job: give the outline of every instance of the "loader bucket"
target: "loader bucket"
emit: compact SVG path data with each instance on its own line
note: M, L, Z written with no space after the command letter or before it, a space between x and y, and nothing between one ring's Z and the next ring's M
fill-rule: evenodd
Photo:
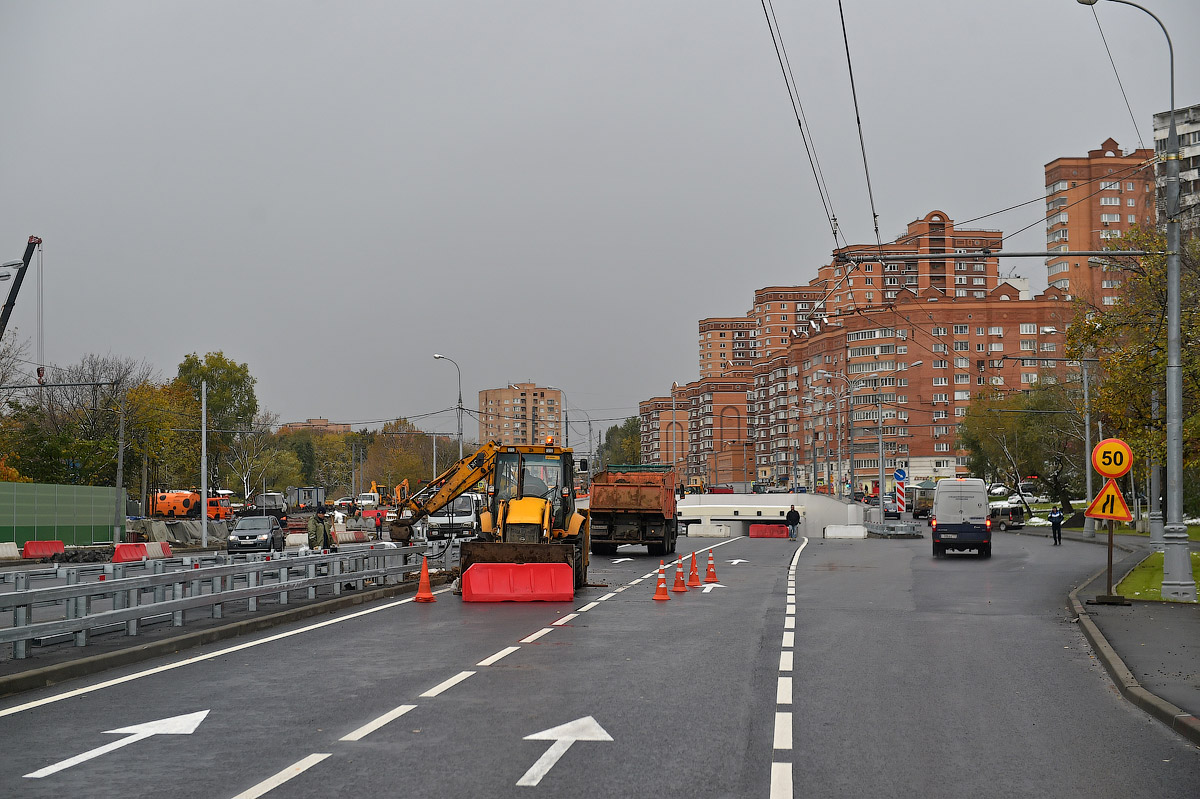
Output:
M572 601L574 597L574 577L572 567L565 563L489 563L475 562L462 573L462 598L464 602L547 601Z
M508 567L527 566L526 571L535 576L522 583L525 578L513 577L513 592L532 591L535 585L557 585L559 569L553 567L565 565L569 573L567 584L576 588L581 587L586 580L585 565L576 562L581 556L573 544L478 542L463 542L460 552L460 566L463 577L463 599L467 600L466 588L469 571L476 565L486 566L479 572L492 571L491 566L500 565ZM510 596L512 601L523 601L515 596Z

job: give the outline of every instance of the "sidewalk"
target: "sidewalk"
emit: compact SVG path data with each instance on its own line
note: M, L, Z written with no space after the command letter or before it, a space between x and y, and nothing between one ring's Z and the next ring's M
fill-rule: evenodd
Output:
M1195 744L1200 745L1200 603L1178 603L1132 600L1130 605L1088 605L1086 601L1107 592L1107 570L1102 570L1068 594L1069 607L1079 616L1079 622L1095 653L1124 697ZM1117 535L1114 540L1113 587L1151 551L1148 537ZM1106 545L1108 534L1097 531L1096 539L1085 539L1081 531L1063 530L1063 538Z

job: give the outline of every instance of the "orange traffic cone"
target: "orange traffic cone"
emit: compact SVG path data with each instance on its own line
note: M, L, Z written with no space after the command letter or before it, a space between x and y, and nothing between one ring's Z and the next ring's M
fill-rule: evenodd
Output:
M667 589L664 571L664 564L660 559L660 567L658 575L658 579L655 593L653 599L657 601L671 600Z
M675 580L674 584L671 590L674 592L681 593L689 591L684 582L684 575L683 563L681 560L677 565Z
M694 551L691 555L690 571L687 586L691 588L701 587L702 584L699 578Z
M437 602L431 590L427 562L427 558L423 557L422 566L419 581L418 591L414 599L417 602Z
M715 565L712 548L710 549L706 574L704 582L709 583L719 582L715 570Z

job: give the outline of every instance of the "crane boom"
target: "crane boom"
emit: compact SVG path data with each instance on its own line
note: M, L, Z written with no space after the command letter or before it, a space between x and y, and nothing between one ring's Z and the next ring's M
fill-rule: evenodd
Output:
M9 262L0 265L0 280L7 282L12 281L0 315L0 339L4 334L26 271L31 261L35 248L41 244L42 240L35 236L30 236L27 243L27 247L22 260Z

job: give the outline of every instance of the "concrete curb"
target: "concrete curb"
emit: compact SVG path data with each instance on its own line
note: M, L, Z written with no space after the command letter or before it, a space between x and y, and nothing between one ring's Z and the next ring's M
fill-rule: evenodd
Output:
M1069 607L1078 617L1079 623L1096 656L1101 662L1121 694L1125 699L1194 744L1200 746L1200 719L1142 687L1087 613L1084 605L1077 597L1078 592L1104 573L1106 569L1098 572L1068 594Z
M415 580L296 607L259 617L242 620L221 626L184 634L145 644L30 670L22 673L0 677L0 697L38 688L48 687L69 679L90 675L109 669L179 652L183 650L267 629L282 624L332 612L373 601L416 592L419 583ZM430 575L431 586L449 583L451 578L445 575Z

